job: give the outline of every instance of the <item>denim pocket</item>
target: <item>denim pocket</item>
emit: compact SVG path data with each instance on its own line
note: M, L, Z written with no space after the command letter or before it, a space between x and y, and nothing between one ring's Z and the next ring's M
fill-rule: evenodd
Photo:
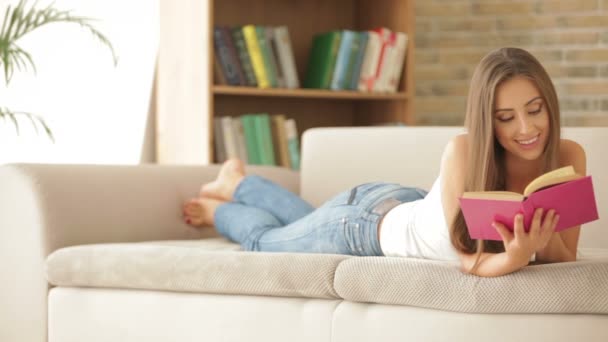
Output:
M364 255L364 252L362 244L360 240L361 236L361 225L357 221L359 220L352 219L348 217L342 218L342 225L344 240L346 245L349 250L348 254L356 256L360 256Z
M358 205L365 196L370 193L377 189L387 185L386 183L378 182L370 182L372 183L367 183L359 185L351 189L347 203L347 205Z

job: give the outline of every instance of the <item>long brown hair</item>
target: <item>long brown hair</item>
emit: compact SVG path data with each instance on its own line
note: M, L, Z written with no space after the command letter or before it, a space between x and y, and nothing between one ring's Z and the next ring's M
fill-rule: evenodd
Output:
M465 127L468 133L468 161L464 187L464 191L476 191L505 190L505 171L504 148L498 143L494 133L494 109L496 88L503 82L518 76L523 76L534 82L548 109L550 126L548 141L542 162L544 172L557 168L560 137L560 113L556 92L552 82L546 71L536 58L526 51L518 48L501 48L491 52L482 59L476 68L472 77L467 102L465 121ZM474 270L478 265L481 254L484 250L493 253L505 251L502 241L496 241L474 240L470 238L462 212L460 209L451 226L450 235L452 244L458 251L468 254L477 253L477 259L470 271Z

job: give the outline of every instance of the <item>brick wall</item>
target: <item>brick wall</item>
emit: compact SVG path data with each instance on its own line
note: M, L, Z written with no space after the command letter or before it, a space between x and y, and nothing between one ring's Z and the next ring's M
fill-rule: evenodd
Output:
M601 126L608 125L608 0L522 0L510 1L488 0L418 0L416 4L416 52L415 59L416 99L416 115L418 125L463 125L466 96L474 67L487 52L498 47L511 46L524 48L534 54L546 68L557 88L564 125Z

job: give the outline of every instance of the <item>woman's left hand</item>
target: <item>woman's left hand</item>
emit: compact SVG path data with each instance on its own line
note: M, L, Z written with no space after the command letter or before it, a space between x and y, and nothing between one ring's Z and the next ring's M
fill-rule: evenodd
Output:
M514 220L514 229L512 234L503 224L494 221L494 225L501 236L507 253L514 259L527 258L534 253L545 248L550 240L557 224L559 217L553 209L549 210L546 216L542 218L543 208L538 208L535 212L528 232L525 231L523 219L523 215L517 214Z

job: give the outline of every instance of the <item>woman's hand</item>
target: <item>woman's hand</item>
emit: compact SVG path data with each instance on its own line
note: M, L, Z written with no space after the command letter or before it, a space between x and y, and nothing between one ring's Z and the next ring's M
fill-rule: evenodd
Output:
M492 223L502 238L508 258L515 263L519 263L526 265L534 253L546 247L553 234L559 218L553 209L549 210L546 216L542 219L543 209L538 207L535 212L532 220L529 232L525 231L522 214L517 214L514 220L514 230L512 234L506 226L498 222Z

